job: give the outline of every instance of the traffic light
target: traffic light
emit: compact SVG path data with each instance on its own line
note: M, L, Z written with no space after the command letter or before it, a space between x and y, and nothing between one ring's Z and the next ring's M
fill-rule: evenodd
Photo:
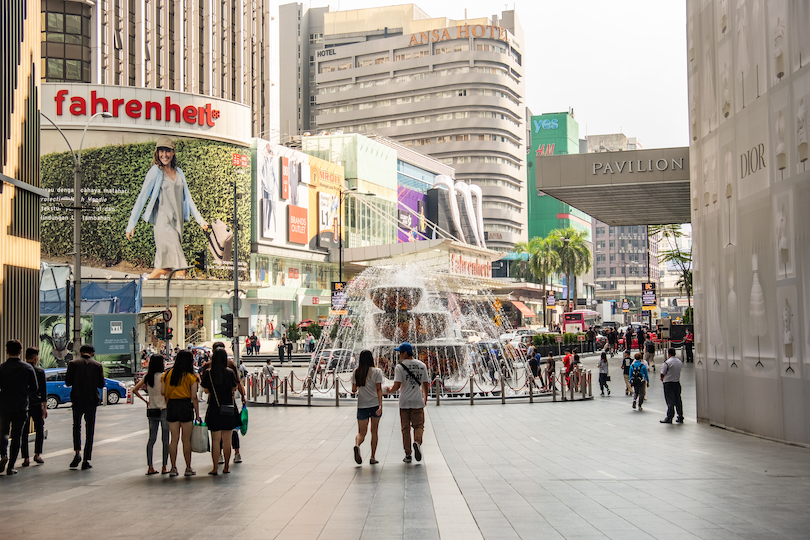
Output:
M199 251L195 259L194 263L194 267L197 271L201 273L205 273L207 268L207 250L203 249L204 250Z
M233 314L225 314L221 316L223 321L221 325L221 334L225 337L230 338L234 336L234 318Z
M158 322L156 325L156 334L158 339L161 340L165 340L166 324L165 322Z
M166 336L166 341L171 341L173 338L173 328L169 327L165 329L167 333Z

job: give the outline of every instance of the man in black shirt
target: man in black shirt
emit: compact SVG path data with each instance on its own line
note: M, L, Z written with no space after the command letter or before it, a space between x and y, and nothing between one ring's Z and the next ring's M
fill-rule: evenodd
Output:
M7 361L0 366L0 471L5 470L8 475L16 474L14 467L20 448L21 436L27 416L29 394L37 391L37 382L34 370L31 366L21 360L22 346L18 340L12 340L6 343ZM9 442L9 432L11 439L11 455L7 454Z
M44 436L44 419L48 416L46 407L47 395L46 377L44 369L39 366L39 350L36 348L27 348L25 355L25 359L27 363L33 367L36 375L38 387L36 391L29 396L28 418L33 423L35 430L35 442L34 461L40 464L45 463L41 456L43 450ZM29 453L28 434L24 428L21 440L21 445L23 461L22 467L30 466ZM24 426L28 426L28 420Z
M92 468L89 462L91 459L96 413L99 402L99 395L98 390L104 387L105 381L102 365L92 358L95 354L95 348L90 345L83 345L80 349L81 357L68 363L65 385L71 387L71 397L73 416L73 438L75 455L69 467L75 469L82 460L81 451L81 420L83 415L85 419L86 436L83 461L80 469L84 470Z

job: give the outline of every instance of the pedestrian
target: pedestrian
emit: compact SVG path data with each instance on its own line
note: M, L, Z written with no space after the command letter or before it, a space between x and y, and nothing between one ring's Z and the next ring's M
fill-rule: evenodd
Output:
M647 368L643 363L641 353L636 353L634 358L635 358L630 370L630 382L634 389L632 408L635 409L638 401L638 411L644 411L642 406L645 396L647 387L649 387L649 380Z
M564 375L565 373L566 381L568 383L570 379L570 374L573 368L573 350L571 349L566 352L566 354L563 359Z
M251 337L251 341L253 348L253 352L254 356L258 356L260 353L260 341L259 337L256 336L255 332L254 332Z
M271 360L268 358L266 361L266 365L263 367L262 372L265 378L265 380L268 385L271 384L275 375L275 369L272 364Z
M149 436L146 448L146 453L148 469L146 475L154 475L158 472L153 466L153 451L157 438L158 429L160 428L162 444L162 465L161 474L169 474L168 465L170 442L170 429L167 417L167 406L166 399L163 393L163 377L165 366L164 356L155 354L150 359L147 374L133 387L133 394L147 404L147 410L146 414L149 427ZM148 400L142 397L139 390L145 386L148 393Z
M626 387L626 396L632 395L633 388L630 382L630 368L632 363L630 351L624 350L623 357L621 367L623 372L623 376Z
M20 449L21 439L28 414L29 395L37 391L38 386L36 373L32 366L21 359L22 345L17 339L6 342L6 351L7 359L0 367L0 472L5 470L7 475L12 475L18 473L14 467ZM10 456L9 452L9 438L10 440Z
M548 358L546 364L546 382L545 391L556 388L556 361L552 353L549 353Z
M667 404L667 409L666 418L659 422L671 424L677 410L676 423L683 423L684 417L681 395L680 375L683 363L677 358L675 348L668 348L668 359L663 363L660 378L663 383L664 396Z
M538 352L537 354L531 355L529 361L529 365L532 375L532 379L533 383L537 381L538 377L543 377L539 369L541 356Z
M632 351L632 347L633 329L631 324L626 329L624 336L624 349L628 351Z
M357 410L358 432L355 439L355 445L353 449L355 462L362 465L362 457L360 451L360 445L364 442L368 428L369 423L371 423L371 455L369 461L372 465L378 463L375 456L378 443L378 428L382 413L382 390L383 374L381 369L375 367L373 353L368 350L362 350L359 356L359 365L353 372L351 377L352 391L357 397Z
M246 356L251 356L252 354L252 345L251 338L246 336L245 340Z
M105 381L102 365L93 359L95 355L94 346L85 344L80 347L80 358L72 360L67 367L65 385L71 387L71 398L73 418L73 439L75 455L70 465L71 470L77 468L80 462L82 471L92 468L90 462L92 455L96 414L99 401L99 390L105 386ZM81 454L81 422L84 416L86 434L83 461Z
M213 467L208 475L218 475L220 451L224 454L224 464L223 473L228 474L232 447L232 438L231 433L235 427L239 427L233 395L239 383L238 375L228 366L227 352L222 348L217 348L213 353L211 365L202 377L202 386L208 395L213 395L214 400L209 398L205 421L211 434L212 440L211 452Z
M191 435L193 420L201 421L197 396L198 379L194 373L191 354L186 351L181 351L176 357L174 366L162 376L164 396L167 400L167 419L170 431L170 458L172 466L169 475L174 478L179 474L176 466L178 446L182 439L183 453L186 466L184 476L193 476L197 473L191 466Z
M593 328L589 328L586 334L586 338L589 344L590 352L596 352L596 333Z
M282 334L281 338L277 345L280 364L283 366L286 347L286 334Z
M644 359L654 373L655 371L655 356L656 348L655 344L652 340L648 339L645 341L644 352Z
M637 343L639 352L643 353L644 349L644 344L647 338L645 329L642 325L639 329L637 333Z
M605 388L607 391L609 397L610 391L608 384L609 376L609 366L606 353L602 351L600 359L598 363L599 381L601 396L605 396L604 395Z
M429 383L427 366L421 361L413 358L413 347L409 342L404 342L393 350L399 353L399 363L395 366L394 385L386 389L386 393L392 393L400 391L399 400L401 427L405 457L402 462L412 463L411 438L411 429L413 429L413 457L420 462L422 457L421 446L423 441L424 421L424 408L427 402Z
M607 336L608 345L608 349L610 353L611 357L616 353L617 343L617 335L615 329L609 328Z
M287 338L286 343L286 355L288 359L292 362L293 341L291 339Z
M242 381L242 376L246 377L248 373L246 368L242 362L238 367L230 357L227 361L227 367L237 374L237 385L236 390L240 393L243 409L246 405L246 389ZM239 410L234 410L237 417L234 421L236 425L231 434L231 446L234 453L234 463L242 463L240 449L239 428L241 428L241 415ZM199 372L200 378L202 378L211 365L210 361L202 366ZM215 342L211 345L214 351L220 349L225 350L225 346L223 342ZM224 454L220 451L219 464L225 464ZM210 396L207 402L211 402Z
M690 363L694 361L693 356L693 348L694 336L691 329L687 329L687 331L684 339L684 343L686 362Z
M37 391L29 395L28 412L28 418L24 425L33 424L35 432L35 447L34 462L41 464L45 463L41 456L43 450L44 436L44 421L47 417L47 389L45 372L39 365L39 350L35 348L28 348L25 354L26 362L34 368L37 380ZM28 434L24 428L21 437L21 445L23 461L22 466L26 467L30 465L29 455Z

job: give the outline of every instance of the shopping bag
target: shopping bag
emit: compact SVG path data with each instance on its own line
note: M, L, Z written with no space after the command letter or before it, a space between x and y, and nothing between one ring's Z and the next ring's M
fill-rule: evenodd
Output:
M196 453L206 453L210 451L210 441L207 426L205 423L200 423L194 422L192 429L191 439L192 451Z
M248 428L248 410L247 405L244 405L241 411L241 425L240 429L242 436L246 435Z

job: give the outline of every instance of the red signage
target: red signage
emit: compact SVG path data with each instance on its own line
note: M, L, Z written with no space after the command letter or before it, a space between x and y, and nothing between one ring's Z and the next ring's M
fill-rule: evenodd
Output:
M289 159L286 157L281 157L282 168L281 197L283 199L289 199L290 184L289 163Z
M236 167L245 167L249 166L249 157L238 153L232 153L232 165Z
M292 279L298 279L299 277L299 269L291 268L290 268L288 272L288 277Z
M313 297L312 300L312 304L314 305L318 305L320 302L320 298L318 297Z
M70 97L68 109L72 116L89 116L103 111L110 112L114 118L121 116L121 108L128 117L136 119L142 118L168 122L195 124L213 127L220 116L220 111L212 109L210 102L203 107L188 105L181 108L181 104L173 103L171 97L167 96L164 101L148 101L144 102L134 99L127 100L118 98L110 100L97 96L97 91L92 91L89 106L85 98L78 96ZM69 93L69 90L58 90L54 99L56 103L56 116L62 116L65 102Z
M289 242L305 245L308 243L308 209L291 205L288 205L288 236Z

